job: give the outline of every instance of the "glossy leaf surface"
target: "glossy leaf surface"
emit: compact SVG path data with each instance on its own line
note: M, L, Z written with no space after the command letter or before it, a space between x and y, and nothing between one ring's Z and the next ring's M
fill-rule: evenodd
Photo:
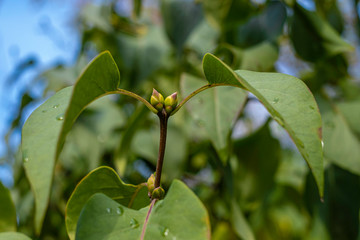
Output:
M145 228L144 223L149 207L144 208L137 211L125 207L119 204L102 194L96 194L86 204L80 216L77 229L76 239L80 240L85 239L89 240L96 239L105 239L109 240L116 239L140 239L142 231L144 231L144 239L161 239L165 238L181 240L191 239L196 240L210 239L210 226L207 212L204 206L192 191L183 183L177 180L174 180L164 200L157 202L153 208Z
M301 80L289 75L278 73L261 73L242 70L234 72L225 64L221 60L210 54L204 56L203 65L205 75L210 84L229 85L246 89L257 97L267 109L270 114L289 134L311 169L318 185L320 196L323 196L323 162L321 140L321 117L316 103L314 98L309 90Z
M35 218L35 228L37 233L40 233L49 198L55 163L62 149L67 134L80 114L88 104L100 97L116 90L119 84L120 77L119 72L113 59L109 52L104 52L94 59L88 66L77 81L74 87L65 88L57 93L34 111L24 125L22 133L22 150L25 170L35 196L35 203L36 207Z
M82 180L77 186L70 198L67 204L66 211L66 221L67 231L70 239L75 239L76 225L81 211L87 200L97 193L102 193L119 203L129 208L135 209L139 209L148 205L150 201L147 194L148 190L145 184L137 185L126 184L122 181L114 170L108 167L99 167L91 172L85 177Z

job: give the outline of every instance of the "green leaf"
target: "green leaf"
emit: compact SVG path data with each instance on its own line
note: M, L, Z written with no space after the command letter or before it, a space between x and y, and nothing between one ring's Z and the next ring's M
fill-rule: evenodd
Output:
M191 190L182 181L174 180L164 200L157 202L152 210L145 228L143 229L145 220L150 207L143 208L137 211L124 207L102 194L96 194L87 202L82 211L79 220L76 235L76 240L108 239L106 240L129 239L140 239L142 231L144 230L144 239L161 239L165 238L181 240L199 240L210 239L210 226L207 211L201 202Z
M232 171L236 179L233 184L235 189L235 196L242 199L247 205L254 205L262 203L272 189L276 186L275 181L275 175L278 170L279 162L281 158L281 147L279 141L271 135L269 127L269 121L248 137L233 141L233 151L237 158L237 168L233 163Z
M147 186L144 184L137 185L125 184L113 169L108 167L99 167L91 172L81 180L72 194L66 206L66 216L65 220L68 234L70 239L75 239L76 226L81 210L89 198L91 198L96 193L102 193L119 203L133 209L139 209L148 205L149 201Z
M352 51L353 47L342 39L339 35L331 26L331 25L315 13L308 11L300 6L299 4L295 4L294 11L294 19L292 23L290 35L292 41L295 49L297 53L304 59L310 61L315 61L323 57L331 56L348 51Z
M198 94L195 99L193 99L186 104L186 106L194 120L196 121L199 126L205 129L209 137L216 149L221 150L226 147L228 138L234 123L247 98L247 92L241 89L225 86L225 87L209 89ZM181 87L182 95L186 96L195 90L203 86L205 82L203 80L185 73L181 81Z
M5 187L3 185L0 180L0 228L0 232L11 231L16 231L17 222L16 219L16 212L15 207L11 198L10 191Z
M246 49L243 50L242 57L240 67L240 69L256 71L267 71L273 69L274 63L277 61L278 57L278 51L277 47L273 44L267 41L262 43ZM262 57L260 58L257 56L261 55Z
M360 175L360 142L356 136L351 130L348 123L340 111L336 111L336 105L334 111L328 102L327 103L319 99L319 103L322 109L323 127L324 155L326 159L335 164L355 174Z
M233 225L233 227L236 233L241 239L250 240L255 240L254 234L246 219L238 205L234 202L231 203L232 212L231 217L231 221Z
M340 103L339 102L338 107L340 111L344 116L345 119L348 123L351 129L360 135L360 102L358 99L357 101L345 102Z
M15 232L2 232L4 233L0 233L0 240L31 240L31 238L30 238L25 235L21 233Z
M33 112L24 125L22 133L22 148L25 170L35 196L35 203L36 207L35 216L35 229L37 234L40 233L49 198L52 181L55 162L61 151L67 134L78 117L88 104L100 97L111 93L116 90L119 84L120 76L118 69L110 53L104 52L95 58L89 65L77 81L73 88L69 87L60 91L50 98Z
M242 70L234 72L223 62L211 54L206 54L203 61L203 66L205 75L210 84L219 85L230 85L246 89L257 97L267 109L272 117L287 131L311 169L319 189L320 196L323 196L323 161L321 139L321 117L315 100L308 88L301 80L289 75L278 73L261 73Z
M180 53L186 41L191 33L194 29L199 23L202 19L202 9L200 4L195 1L171 0L161 0L161 6L162 14L166 32L170 40L175 47L178 53Z
M287 17L285 4L280 1L269 1L266 6L261 13L255 16L248 20L245 24L241 23L238 26L230 28L227 34L228 39L230 44L241 47L247 47L256 45L266 41L272 42L276 42L278 37L282 34L284 25Z

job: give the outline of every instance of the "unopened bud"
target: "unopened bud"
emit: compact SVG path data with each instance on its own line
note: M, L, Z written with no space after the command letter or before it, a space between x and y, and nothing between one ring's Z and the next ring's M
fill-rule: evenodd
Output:
M153 192L155 187L154 188L155 178L154 174L150 174L152 175L148 178L147 182L148 192L151 193Z
M164 198L165 194L165 192L163 188L159 187L158 187L154 189L152 193L152 199L158 199L160 200Z
M177 97L177 92L174 93L167 97L166 98L164 102L166 112L169 114L176 108L178 102Z
M162 95L157 91L154 88L153 91L150 101L150 102L152 106L159 111L161 111L163 109L164 103L164 99Z

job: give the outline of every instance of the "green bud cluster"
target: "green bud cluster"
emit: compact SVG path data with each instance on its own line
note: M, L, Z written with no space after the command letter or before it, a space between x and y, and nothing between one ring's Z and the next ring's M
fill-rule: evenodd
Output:
M160 111L164 108L167 113L170 114L176 107L178 103L177 96L177 92L174 93L169 96L164 100L164 98L159 92L154 89L152 95L150 99L150 103L153 105L156 110Z
M155 188L155 174L151 174L147 181L148 194L150 198L154 199L158 199L160 200L164 198L165 194L165 192L163 188L159 187Z

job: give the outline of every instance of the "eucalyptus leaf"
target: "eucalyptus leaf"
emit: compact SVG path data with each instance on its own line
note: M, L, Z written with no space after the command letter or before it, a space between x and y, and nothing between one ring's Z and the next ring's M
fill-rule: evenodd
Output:
M183 183L177 180L174 180L164 200L158 201L152 209L145 227L144 225L150 207L143 208L137 211L128 208L121 205L102 194L96 194L87 202L82 211L79 220L76 233L76 239L96 240L101 239L107 240L128 239L140 239L143 230L144 239L161 239L165 238L181 240L199 240L210 239L210 229L209 218L206 210L202 203L190 189Z
M3 232L1 233L0 234L0 240L31 240L31 238L30 238L25 235L21 233L15 232Z
M12 231L16 231L17 224L16 217L16 211L10 193L10 191L5 187L3 185L0 180L0 232Z
M209 83L215 85L229 85L246 89L257 97L267 109L272 117L287 131L311 169L316 181L319 190L320 196L323 196L323 162L321 138L321 119L318 107L313 96L307 87L301 80L289 75L278 73L261 73L242 70L234 72L223 62L211 54L206 54L203 61L203 66L205 75Z
M148 190L145 184L136 185L126 184L122 181L114 170L108 167L99 167L91 172L81 180L72 194L66 206L66 216L65 220L68 234L70 239L75 239L76 225L80 215L81 210L89 198L90 199L95 193L102 193L119 203L129 208L136 209L136 210L146 206L149 204L149 198L147 194Z
M49 198L55 163L62 149L67 134L78 117L88 104L100 97L111 93L116 90L119 84L120 75L114 60L109 52L104 52L95 58L88 66L77 81L74 87L69 87L60 91L50 98L33 112L24 125L22 132L22 147L24 167L34 193L36 209L35 214L35 227L36 233L40 233Z

